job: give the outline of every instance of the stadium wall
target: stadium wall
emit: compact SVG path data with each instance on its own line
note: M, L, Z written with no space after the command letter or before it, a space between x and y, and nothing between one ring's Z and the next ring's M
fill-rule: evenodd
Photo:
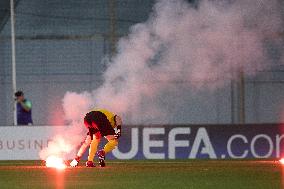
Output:
M65 125L64 114L62 107L62 100L66 91L91 91L102 84L102 74L106 67L103 59L110 54L110 24L108 1L101 1L97 0L80 3L76 0L64 0L60 1L52 0L47 1L27 0L21 0L16 7L16 50L17 72L17 87L25 92L27 98L33 102L33 118L35 125ZM239 108L238 88L235 83L228 81L228 85L213 91L197 92L187 87L187 81L177 81L170 84L174 87L178 86L183 91L185 98L181 101L165 94L161 95L160 100L164 102L176 101L176 105L167 107L172 113L166 117L170 119L160 124L227 124L239 122L238 114ZM283 64L277 58L277 54L272 47L271 53L276 55L275 66L270 70L261 72L257 77L245 78L245 113L246 123L276 123L284 121L284 84ZM11 60L10 23L8 19L0 33L0 126L13 125L13 99L11 81ZM137 0L127 1L123 0L116 4L115 37L126 36L131 25L147 20L155 0ZM124 120L129 124L140 123L136 120L132 119L130 115L128 120ZM153 80L153 87L161 84Z
M123 129L123 135L120 140L118 148L108 155L107 159L235 159L258 158L281 158L284 154L284 145L283 141L284 135L284 126L279 124L253 124L251 125L163 125L141 126L125 126ZM47 147L57 133L65 133L63 132L71 126L44 126L38 127L32 126L22 127L1 127L0 130L1 135L0 140L0 160L35 160L39 159L39 153L42 149ZM71 157L75 155L75 151L71 153ZM85 152L83 160L88 156Z

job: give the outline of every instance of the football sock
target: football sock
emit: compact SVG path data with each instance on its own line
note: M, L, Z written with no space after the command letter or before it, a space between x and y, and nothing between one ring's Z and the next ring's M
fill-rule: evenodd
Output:
M111 141L110 139L106 145L105 145L103 150L104 150L105 153L107 153L111 151L118 145L118 141L115 139L111 139Z

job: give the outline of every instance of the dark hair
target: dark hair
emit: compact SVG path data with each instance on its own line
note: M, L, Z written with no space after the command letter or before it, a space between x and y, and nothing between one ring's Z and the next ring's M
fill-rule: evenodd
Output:
M25 94L21 91L17 91L17 93L16 91L14 95L16 96L14 97L19 97L24 95Z
M90 112L86 114L84 118L84 123L87 123L90 127L92 124L92 112Z

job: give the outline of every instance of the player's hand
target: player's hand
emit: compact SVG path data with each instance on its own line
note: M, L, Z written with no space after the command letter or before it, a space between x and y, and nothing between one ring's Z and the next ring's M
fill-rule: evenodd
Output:
M75 159L73 159L70 164L71 167L76 167L77 166L79 162Z
M80 159L80 157L77 157L73 159L70 164L71 167L74 167L78 166Z
M121 129L118 129L115 135L113 136L117 139L121 137Z
M87 161L86 163L86 167L95 167L94 163L92 162L94 161Z

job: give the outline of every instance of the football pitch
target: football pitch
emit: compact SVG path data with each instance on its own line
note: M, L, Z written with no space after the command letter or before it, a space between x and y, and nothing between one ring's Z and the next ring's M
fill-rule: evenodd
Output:
M133 161L107 161L107 167L103 168L98 167L94 168L88 168L84 167L83 162L77 168L67 168L64 170L58 170L51 168L47 168L39 161L0 161L0 189L17 188L21 189L46 188L59 189L68 188L89 189L87 188L114 189L124 189L128 188L139 189L196 189L267 189L278 189L283 187L283 178L282 176L284 169L277 161L255 161L251 160L247 161L240 161L220 160L216 161L208 160L173 160L157 161L153 160Z

